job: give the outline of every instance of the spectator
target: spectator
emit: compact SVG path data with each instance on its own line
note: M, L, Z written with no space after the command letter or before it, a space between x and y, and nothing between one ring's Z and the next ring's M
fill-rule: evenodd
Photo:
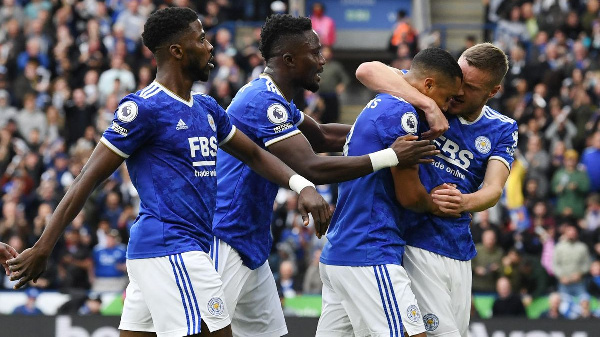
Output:
M343 94L350 81L350 79L341 63L333 58L333 52L330 46L324 46L321 51L326 61L326 63L321 74L320 88L318 94L323 100L326 108L320 118L321 123L333 123L338 122L340 111L340 101L339 96Z
M578 239L578 228L574 225L567 225L559 243L556 245L553 260L554 272L558 280L558 290L563 300L574 299L578 299L580 303L589 301L589 296L586 289L584 277L590 270L590 255L587 246Z
M528 42L530 37L527 27L523 21L521 15L521 9L519 6L515 6L510 10L510 14L508 19L501 18L498 23L495 39L494 43L504 50L508 52L512 47L521 42Z
M389 50L395 53L398 49L401 44L406 44L411 52L410 58L416 54L417 50L417 36L418 34L415 28L413 28L405 10L399 10L397 14L396 21L392 30L392 35L389 41Z
M0 128L3 128L5 126L9 119L16 119L17 115L17 109L13 106L10 105L10 97L8 91L4 90L5 89L0 89Z
M321 252L321 249L316 249L313 254L312 260L310 264L307 269L306 273L304 277L302 289L304 295L320 295L322 291L323 284L320 277L319 270L319 264Z
M17 307L13 310L13 314L22 315L43 315L43 312L36 306L36 302L39 295L39 289L32 287L30 287L25 290L25 294L27 295L27 299L26 303Z
M41 137L44 138L46 137L47 127L47 122L46 117L43 112L36 107L35 97L33 93L25 94L23 104L24 102L23 109L19 113L17 117L17 123L20 135L26 137L30 134L31 130L36 129L39 131Z
M118 230L113 229L107 234L105 246L96 245L93 250L94 276L92 283L92 291L97 292L122 292L128 284L125 261L126 247L120 243L120 238Z
M514 293L512 290L511 283L507 277L500 277L497 282L496 289L498 296L494 302L492 309L492 317L504 317L508 316L521 317L526 317L526 312L519 295Z
M471 231L475 244L478 244L482 242L482 237L483 233L487 230L492 230L496 233L496 237L500 237L500 230L497 224L491 222L490 217L490 209L485 210L480 212L475 213L472 223L471 221Z
M596 260L592 262L590 269L590 278L587 287L587 289L590 295L596 297L596 298L600 297L600 260Z
M557 319L561 319L566 318L561 312L561 296L558 292L553 292L548 296L548 300L549 308L540 315L540 318Z
M325 7L322 3L318 2L313 2L312 9L310 17L312 24L313 29L316 31L320 39L321 44L325 46L333 46L336 41L336 25L334 20L330 17L325 14Z
M295 268L293 263L289 260L285 260L280 263L279 269L279 275L278 286L282 291L285 298L292 298L296 296L298 289L294 281Z
M577 170L578 155L575 150L569 150L565 152L564 167L554 174L552 181L552 190L557 196L557 214L565 216L572 216L578 219L583 218L585 210L585 201L586 195L589 190L589 179L586 173L578 169Z
M537 178L538 182L539 190L542 195L546 196L548 192L548 176L547 176L550 164L550 157L547 151L543 148L543 144L541 138L537 136L533 136L528 139L527 146L527 150L524 156L528 164L526 178Z
M501 278L505 278L509 280L510 284L510 288L518 292L522 289L523 278L522 271L522 257L516 249L512 248L508 252L502 259L502 264L500 272ZM500 280L499 279L496 285L497 291L500 284Z
M135 89L135 79L133 73L128 68L127 64L125 64L123 58L119 56L116 56L111 59L111 68L103 72L100 76L98 83L98 87L100 94L100 102L104 102L107 96L114 93L119 97L119 99L123 97L125 92L131 91Z
M143 27L147 17L140 14L138 10L139 4L138 0L128 0L126 4L126 9L119 14L116 20L116 24L122 25L124 28L124 37L130 40L136 42L138 41L143 31Z
M64 233L65 239L65 246L63 250L60 254L61 258L59 268L59 276L62 281L62 287L64 291L81 290L90 290L90 282L93 278L93 264L90 249L82 243L79 230L69 230Z
M600 194L594 193L588 196L587 200L587 204L586 213L584 221L585 225L584 226L586 234L592 236L592 233L600 230Z
M81 316L92 315L100 315L102 307L102 298L98 295L90 294L85 300L82 306L78 309L77 314Z
M65 114L65 129L66 133L65 138L66 147L69 148L77 142L84 134L86 127L93 125L96 113L96 110L94 106L89 104L86 100L86 94L82 88L78 88L73 91L72 99L65 102L64 108Z
M571 111L571 107L565 106L563 107L561 102L556 96L550 100L550 112L552 117L552 121L545 131L545 137L550 146L550 152L552 153L559 142L563 142L566 148L573 149L573 140L577 133L577 128L573 122L567 118Z
M473 279L473 291L490 293L494 292L502 263L503 252L497 245L496 238L496 234L493 230L489 229L482 233L482 243L475 246L478 253L472 261Z
M600 193L600 131L596 131L590 138L590 146L585 149L582 155L581 162L585 167L588 176L590 181L590 192Z

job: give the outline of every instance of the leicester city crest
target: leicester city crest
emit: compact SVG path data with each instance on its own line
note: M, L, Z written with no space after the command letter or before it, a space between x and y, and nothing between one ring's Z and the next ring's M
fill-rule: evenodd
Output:
M138 111L138 107L136 103L132 101L126 101L119 106L117 110L117 118L121 121L125 123L131 122L132 121L137 117Z
M416 134L418 127L418 120L416 114L412 112L407 112L402 116L401 121L401 125L403 130L408 134Z
M215 131L216 133L216 125L214 120L211 114L207 114L207 116L208 122L210 126L214 133Z
M208 305L208 312L214 316L221 316L224 312L225 308L222 299L218 297L214 297L209 300Z
M284 106L282 104L278 103L274 103L269 106L267 110L267 116L270 121L274 124L280 124L287 121L288 117L288 113Z
M426 331L433 331L437 329L439 325L439 320L437 316L434 314L430 313L425 315L424 314L423 319Z
M407 319L414 323L415 322L417 322L421 317L421 316L419 308L415 305L410 305L407 309Z
M478 151L483 154L486 154L490 152L491 148L491 142L488 137L482 136L480 136L476 138L475 142L475 146Z

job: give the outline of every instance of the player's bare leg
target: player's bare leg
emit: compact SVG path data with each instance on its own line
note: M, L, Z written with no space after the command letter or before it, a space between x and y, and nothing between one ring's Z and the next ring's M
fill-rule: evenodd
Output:
M206 337L232 337L232 334L231 325L229 325L224 328L211 332L209 330L203 319L201 322L201 334L197 335L193 335L193 336Z
M157 336L156 333L152 332L145 332L133 331L121 330L120 333L120 337L155 337Z
M426 337L426 333L422 332L424 333L420 333L416 335L410 336L409 336L407 332L405 330L404 335L405 337Z

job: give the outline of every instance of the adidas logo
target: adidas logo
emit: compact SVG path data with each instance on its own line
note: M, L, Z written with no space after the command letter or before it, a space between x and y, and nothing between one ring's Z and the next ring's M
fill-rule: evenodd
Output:
M181 118L177 124L176 129L177 130L189 129L188 128L188 127L182 120Z

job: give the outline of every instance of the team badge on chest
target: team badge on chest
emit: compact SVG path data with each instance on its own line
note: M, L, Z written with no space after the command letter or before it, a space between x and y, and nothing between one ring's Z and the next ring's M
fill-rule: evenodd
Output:
M210 126L214 133L215 131L216 133L216 125L214 120L211 114L207 114L207 116L208 122Z
M482 136L480 136L476 138L475 142L475 146L478 151L483 154L486 154L490 152L491 148L491 142L488 137Z

